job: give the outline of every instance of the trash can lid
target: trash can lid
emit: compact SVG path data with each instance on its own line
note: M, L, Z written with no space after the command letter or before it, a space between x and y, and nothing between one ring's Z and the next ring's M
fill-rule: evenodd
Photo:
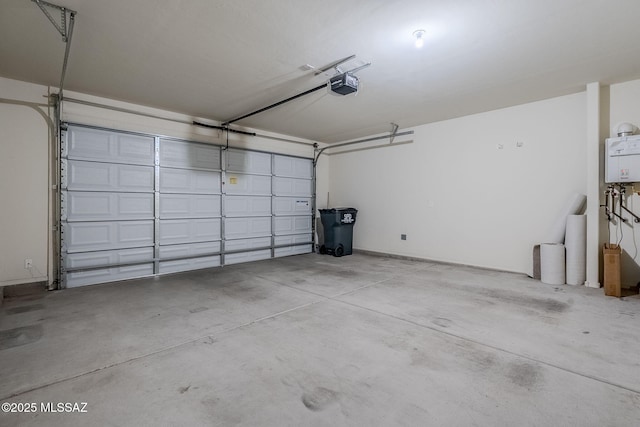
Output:
M322 213L333 213L346 211L351 212L356 212L357 214L357 209L349 207L341 207L339 208L334 208L320 209L318 210Z

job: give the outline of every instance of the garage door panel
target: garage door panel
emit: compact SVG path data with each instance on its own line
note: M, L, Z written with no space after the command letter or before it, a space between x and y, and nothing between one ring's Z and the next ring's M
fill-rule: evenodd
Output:
M312 197L312 181L310 180L294 178L274 177L273 180L274 196L303 196Z
M312 252L312 244L306 245L301 245L278 248L274 248L274 257L280 257L305 254Z
M160 220L159 244L163 245L220 240L220 218L208 218L206 219L187 219L165 220Z
M227 173L225 188L226 194L235 195L271 195L271 176L252 175L232 173Z
M293 216L291 217L276 217L274 223L275 221L275 230L274 228L275 235L285 235L296 234L311 233L311 228L312 220L311 216Z
M274 239L274 246L287 245L296 245L300 244L309 243L312 241L312 234L308 233L303 234L291 235L276 236Z
M66 258L65 267L70 269L75 268L80 268L104 266L118 264L135 263L145 261L153 261L154 251L152 247L140 248L113 250L107 251L71 253Z
M122 133L117 133L109 131L89 128L71 127L67 132L67 143L66 154L69 159L104 161L115 163L153 165L155 158L155 141L153 137Z
M149 276L154 274L154 263L129 266L125 266L74 272L67 273L66 278L66 286L69 288L104 283Z
M183 194L161 194L159 207L161 219L180 218L190 218L219 217L221 214L221 199L219 195Z
M274 256L277 257L288 256L300 254L311 253L312 251L312 234L299 234L297 235L276 236L274 239L274 246L289 245L288 247L276 247L274 250Z
M153 226L153 222L149 221L140 222L130 221L118 222L116 228L118 235L118 240L129 247L145 245L149 243L153 243L153 231L149 229Z
M271 174L271 154L266 153L238 150L231 149L226 151L226 170L233 172L243 172L253 174Z
M269 249L264 250L245 252L229 254L225 255L225 265L229 265L247 262L263 260L271 258L271 250Z
M246 217L244 218L225 218L225 239L236 239L271 236L271 217Z
M209 257L203 257L186 259L169 261L163 261L159 263L159 273L162 274L172 273L217 267L221 265L221 256L211 256Z
M161 166L178 167L183 168L200 169L221 170L221 162L220 147L216 146L209 146L205 144L199 143L161 139L160 143L159 158Z
M254 238L233 240L225 240L225 251L229 252L234 251L245 251L259 248L263 249L271 246L271 237L262 237L258 238Z
M271 197L267 196L227 196L225 199L225 212L227 217L252 216L271 216Z
M74 159L83 159L104 160L110 158L111 154L111 148L112 133L88 128L70 128L67 133L67 143L65 155L69 158Z
M63 224L63 239L68 252L73 252L94 251L147 246L152 246L154 241L154 225L153 221L119 221L117 222L85 222L69 223Z
M132 135L118 135L115 145L116 149L116 158L124 163L131 162L136 164L153 165L155 162L155 143L154 138L134 136Z
M221 246L221 241L214 241L212 242L208 242L194 243L160 246L159 251L159 255L160 259L181 258L201 256L220 252Z
M66 178L62 183L63 187L69 190L82 191L140 192L152 192L154 189L154 167L103 163L69 160L66 164Z
M274 164L273 171L274 175L284 177L304 178L311 179L313 171L312 162L310 159L297 158L278 155L274 155Z
M75 221L131 220L140 219L152 219L154 215L154 195L150 193L143 194L127 193L87 192L70 191L72 192L63 192L61 196L64 214L62 220Z
M221 194L221 175L219 172L196 170L180 169L164 168L160 168L160 191L167 193L181 193L204 194Z
M312 211L311 207L312 205L310 197L274 197L274 214L282 216L293 215L311 215Z

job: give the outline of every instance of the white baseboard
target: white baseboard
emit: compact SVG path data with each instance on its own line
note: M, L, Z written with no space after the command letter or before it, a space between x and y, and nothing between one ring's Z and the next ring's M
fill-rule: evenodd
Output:
M47 276L43 276L41 277L31 277L27 278L10 280L4 281L0 281L0 287L16 285L32 283L43 282L48 282L48 278Z

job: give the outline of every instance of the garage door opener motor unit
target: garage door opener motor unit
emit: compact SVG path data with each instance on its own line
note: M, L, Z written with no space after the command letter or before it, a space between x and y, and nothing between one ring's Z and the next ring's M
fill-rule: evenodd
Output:
M343 95L347 95L358 91L359 80L356 76L348 72L343 73L332 77L329 81L331 91L337 94Z

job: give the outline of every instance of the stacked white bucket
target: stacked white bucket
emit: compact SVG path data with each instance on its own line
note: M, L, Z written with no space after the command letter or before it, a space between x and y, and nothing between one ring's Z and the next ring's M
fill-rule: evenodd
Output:
M583 285L586 279L586 216L577 214L583 210L587 197L581 194L575 194L568 202L557 221L546 243L540 244L540 273L542 282L554 285L566 284L573 285Z

